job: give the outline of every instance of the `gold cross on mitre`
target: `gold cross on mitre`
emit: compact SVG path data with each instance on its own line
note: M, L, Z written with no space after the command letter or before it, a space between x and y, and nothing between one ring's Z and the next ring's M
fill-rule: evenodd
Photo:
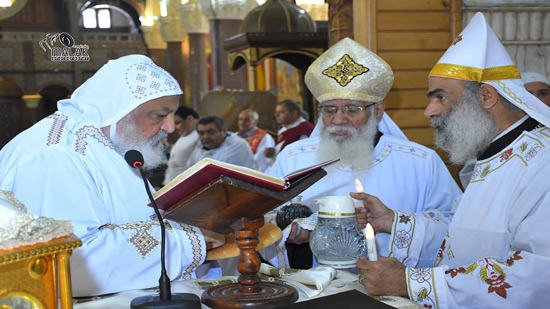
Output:
M369 71L369 68L363 66L355 62L348 54L344 54L335 64L328 68L323 71L322 74L335 79L340 85L344 87L351 82L353 78Z

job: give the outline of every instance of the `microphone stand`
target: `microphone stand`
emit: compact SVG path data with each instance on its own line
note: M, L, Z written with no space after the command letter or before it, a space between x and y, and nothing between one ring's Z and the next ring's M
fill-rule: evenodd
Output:
M138 169L144 182L147 193L153 207L161 228L161 276L159 279L159 285L160 295L152 295L137 297L131 301L131 308L155 309L158 308L194 308L201 309L201 304L200 300L197 295L189 293L182 293L172 294L171 291L170 280L167 274L165 266L165 226L157 206L150 191L146 176L142 169L140 164L133 165Z

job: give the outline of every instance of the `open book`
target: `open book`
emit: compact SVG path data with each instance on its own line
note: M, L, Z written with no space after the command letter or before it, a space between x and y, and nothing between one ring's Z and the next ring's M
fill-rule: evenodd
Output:
M167 184L153 195L158 208L166 210L204 186L223 175L274 191L283 191L287 190L318 169L338 161L339 159L330 160L298 170L287 175L283 178L274 177L256 170L245 167L219 161L208 158L206 157L183 172Z

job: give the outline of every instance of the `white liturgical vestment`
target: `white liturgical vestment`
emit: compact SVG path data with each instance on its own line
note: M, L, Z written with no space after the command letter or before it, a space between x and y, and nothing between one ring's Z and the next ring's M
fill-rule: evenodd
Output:
M154 214L153 208L147 206L148 200L143 181L137 170L129 166L122 155L114 150L110 139L101 132L101 127L113 124L142 103L164 96L182 94L174 79L145 56L132 55L110 61L73 93L72 98L58 102L59 111L45 118L17 136L0 151L0 189L12 191L16 198L26 205L29 213L72 222L76 236L82 240L82 246L74 250L70 260L73 296L98 295L126 290L158 286L160 274L160 226ZM187 225L166 221L167 273L172 280L195 277L195 268L203 262L206 254L205 243L199 229Z
M258 143L256 137L252 137L255 133L257 134L259 130L265 132L256 127L246 132L237 134L248 142L251 148L253 143L256 151L253 151L254 159L258 166L258 171L264 172L271 166L272 162L272 158L267 158L264 153L266 148L270 148L275 147L275 142L273 138L270 134L266 132Z
M188 162L191 154L195 147L200 144L197 131L193 129L188 135L179 137L170 152L170 157L168 161L168 165L164 181L164 184L166 184L177 176L188 167L187 161Z
M434 221L404 212L397 212L393 232L393 256L400 260L408 260L410 265L417 261L421 249L429 251L435 259L432 268L406 268L409 297L425 307L438 308L547 308L550 301L548 280L550 276L550 225L546 222L550 215L550 128L532 126L530 130L520 131L516 139L503 145L488 156L477 161L467 188L455 209L454 215L438 251L422 246L437 232L432 229Z
M413 142L387 134L383 134L374 148L373 167L358 169L343 163L337 162L326 168L328 174L299 195L303 196L301 203L311 208L313 212L318 211L318 205L313 202L317 198L333 195L349 196L350 192L356 192L355 179L359 180L362 184L366 193L376 196L386 205L390 208L404 210L415 213L420 212L429 217L438 217L445 216L451 210L453 199L462 193L451 176L446 166L433 150ZM298 141L284 148L269 171L271 175L282 177L296 170L318 163L317 155L321 137L318 135ZM376 241L379 255L387 256L389 247L390 235L383 233L376 233ZM264 256L274 263L281 263L265 252ZM431 258L423 262L427 265L433 262ZM433 247L439 246L439 242L434 242Z
M266 148L271 148L275 146L275 142L273 138L269 133L265 135L264 136L261 141L257 148L255 155L254 153L254 158L256 161L258 165L258 170L262 172L265 172L271 165L272 158L267 158L264 153Z
M204 158L209 158L220 161L250 168L256 168L256 163L248 142L238 136L234 133L228 132L227 136L221 144L217 148L208 150L203 147L200 142L194 149L189 160L187 168L198 162Z

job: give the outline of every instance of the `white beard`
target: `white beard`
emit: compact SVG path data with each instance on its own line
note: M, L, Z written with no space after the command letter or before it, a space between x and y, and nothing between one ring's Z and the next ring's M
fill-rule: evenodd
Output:
M443 115L432 117L431 124L434 128L435 138L435 146L449 153L449 160L454 164L463 164L468 160L474 158L488 148L491 142L499 133L499 129L491 115L484 111L478 97L468 89L464 89L463 93L458 103Z
M153 169L161 164L164 159L164 151L162 141L168 135L166 131L162 130L159 132L149 140L144 141L142 137L139 135L140 129L135 123L133 119L129 114L117 123L119 131L115 133L110 134L114 148L117 152L124 156L126 152L133 149L141 152L144 158L144 163L143 168L147 170ZM111 128L116 130L116 126L111 126Z
M321 139L317 159L321 162L332 159L339 158L341 163L352 165L356 169L363 169L372 166L373 161L374 143L374 139L378 130L378 121L374 112L371 111L371 115L365 124L358 130L352 126L338 125L332 125L326 128L321 119L318 120ZM345 139L331 135L330 132L345 131L350 135Z

